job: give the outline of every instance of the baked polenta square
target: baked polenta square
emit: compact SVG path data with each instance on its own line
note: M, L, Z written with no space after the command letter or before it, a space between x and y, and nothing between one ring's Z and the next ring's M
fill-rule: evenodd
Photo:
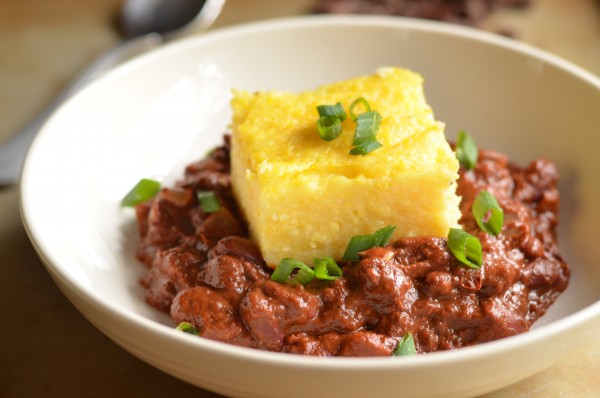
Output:
M273 268L282 258L293 257L310 264L317 257L330 256L340 260L351 236L369 234L389 224L396 227L392 239L411 236L447 236L449 228L457 226L460 215L459 198L455 192L459 164L445 137L443 124L435 119L431 108L425 100L422 76L408 70L392 67L379 69L375 74L323 86L314 90L299 93L234 91L233 104L231 167L233 189L242 213L248 222L252 237L258 244L267 263ZM359 97L365 98L372 108L382 116L376 139L382 144L380 148L363 156L350 155L356 123L349 116L343 121L341 134L331 142L321 139L317 129L317 106L341 103L346 110Z

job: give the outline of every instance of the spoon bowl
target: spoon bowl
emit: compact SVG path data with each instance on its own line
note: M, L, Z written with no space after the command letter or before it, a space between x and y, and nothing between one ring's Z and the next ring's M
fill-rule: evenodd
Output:
M125 36L130 38L155 33L163 35L173 35L178 36L185 32L205 30L212 24L220 12L225 0L127 0L122 7L120 17L120 26Z

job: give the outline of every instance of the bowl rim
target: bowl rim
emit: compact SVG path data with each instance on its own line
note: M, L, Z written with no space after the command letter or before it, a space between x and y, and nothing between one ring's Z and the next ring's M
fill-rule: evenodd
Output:
M472 360L493 356L509 349L517 349L568 331L575 326L591 322L595 318L600 319L600 300L564 317L521 334L457 350L436 352L392 361L387 357L359 358L323 358L282 353L242 347L175 332L169 327L104 299L98 292L89 289L62 271L62 267L53 256L51 248L44 247L43 240L30 213L30 200L28 186L34 178L29 175L29 166L39 140L37 136L28 152L23 168L19 200L20 212L26 231L45 267L62 289L70 289L96 307L115 315L125 322L130 322L162 338L184 342L195 348L244 359L249 361L270 362L289 367L308 367L320 369L366 369L372 370L418 368ZM200 35L183 38L133 59L109 72L90 84L84 90L68 100L42 127L39 136L46 134L48 125L75 101L84 96L92 95L103 84L145 64L152 63L155 58L162 58L171 53L185 52L188 47L202 46L209 43L243 35L284 30L305 29L313 27L353 27L358 26L377 29L391 28L453 36L463 40L470 40L498 47L545 62L593 86L600 92L600 78L581 67L559 56L525 43L474 28L449 23L400 17L364 15L306 15L251 22L220 28Z

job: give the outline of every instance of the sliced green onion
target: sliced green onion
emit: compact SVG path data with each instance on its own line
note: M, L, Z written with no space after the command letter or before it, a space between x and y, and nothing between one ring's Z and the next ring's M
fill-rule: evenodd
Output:
M406 333L400 341L395 351L393 352L393 356L409 356L417 354L413 337L411 333Z
M204 157L207 158L211 157L219 148L220 147L216 146L210 149L206 152Z
M342 276L342 271L335 261L332 257L326 257L322 258L314 258L314 266L315 278L322 280L335 280Z
M345 120L347 116L343 108L342 104L338 102L334 105L321 105L317 106L317 110L320 117L328 116L332 116L337 118L341 121Z
M358 98L352 102L349 108L349 112L351 117L354 121L357 121L357 118L360 114L371 111L371 109L370 105L366 99L362 97ZM360 107L364 108L362 112L356 112L356 109Z
M215 193L211 191L197 191L197 197L199 202L202 208L205 213L213 213L218 211L221 209L221 205Z
M371 111L360 114L356 120L356 127L353 139L352 145L359 146L370 143L374 140L379 128L381 121L381 115L376 111Z
M199 331L191 324L187 322L180 322L175 329L179 331L180 331L195 335L199 335Z
M141 179L121 201L121 206L126 207L133 207L137 205L153 198L160 190L160 183L157 181L149 179Z
M382 228L376 231L373 235L374 246L382 247L388 244L394 232L396 227L391 225Z
M349 242L347 247L343 255L343 261L357 261L359 258L358 253L373 247L373 239L371 235L358 235L352 237Z
M356 123L355 131L352 145L355 146L348 153L352 155L365 155L381 147L383 145L375 139L381 122L381 116L377 111L372 111L370 105L365 98L361 97L352 102L349 108L349 112L352 118ZM342 131L342 122L347 116L343 108L342 104L338 102L334 105L320 105L316 107L320 117L317 122L317 129L320 136L323 140L330 141L338 137Z
M498 203L496 199L492 194L485 190L482 190L476 197L472 206L472 213L480 229L489 234L496 236L501 232L503 224L504 216L503 210Z
M342 104L338 102L334 105L321 105L317 106L317 111L320 117L317 122L317 129L320 136L323 140L330 141L338 137L342 131L342 126L341 122L345 120L347 116L343 108Z
M339 136L342 132L342 128L341 119L335 116L330 115L326 115L320 117L317 121L317 128L319 135L323 140L327 141L331 141Z
M386 226L369 235L356 235L351 238L343 255L343 261L357 261L359 258L358 253L371 248L384 246L388 244L395 229L395 226Z
M302 262L293 258L284 258L279 263L271 275L271 279L277 282L291 284L289 285L308 284L315 277L315 271ZM291 275L294 270L299 270L292 278Z
M481 268L482 262L482 249L479 239L461 229L451 228L448 235L447 243L448 247L455 257L462 263L471 268L477 269Z
M478 149L474 141L470 135L464 131L459 131L458 133L456 147L455 152L460 164L468 170L472 170L476 166L478 158Z
M365 155L383 146L382 145L381 143L375 140L373 141L368 143L361 146L359 146L352 148L349 152L350 155Z
M373 151L383 145L375 139L380 126L381 120L381 115L376 111L369 111L358 115L356 122L356 126L352 145L356 146L349 153L353 155L364 155Z

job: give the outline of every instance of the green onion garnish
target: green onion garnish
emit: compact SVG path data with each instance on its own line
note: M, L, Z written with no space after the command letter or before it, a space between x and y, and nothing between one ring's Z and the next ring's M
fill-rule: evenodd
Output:
M206 152L204 157L207 158L211 157L217 150L220 147L216 146L210 149Z
M375 137L378 131L381 120L381 115L376 111L369 111L359 115L356 121L356 127L352 145L359 146L370 143L375 140Z
M160 183L157 181L149 179L141 179L121 201L121 206L126 207L133 207L137 205L153 198L160 190Z
M369 235L356 235L351 238L343 255L343 261L357 261L359 258L358 253L365 250L375 247L382 247L389 243L390 240L396 227L394 226L386 226Z
M175 329L179 331L180 331L195 335L199 335L199 331L191 324L187 322L180 322Z
M326 257L322 258L314 258L314 266L315 278L322 280L335 280L342 276L342 271L335 261L332 257Z
M348 153L352 155L365 155L381 147L383 145L375 139L381 122L381 115L376 111L372 111L370 105L365 98L361 97L352 102L349 108L349 112L352 118L356 123L355 131L352 145L355 146ZM338 137L342 131L342 123L347 116L343 108L342 104L338 102L334 105L320 105L316 107L320 118L317 121L317 129L320 136L323 140L330 141ZM362 112L358 112L359 108Z
M363 113L372 111L370 105L366 99L362 97L360 97L353 101L349 108L349 111L350 115L354 121L357 121L358 116ZM356 108L357 108L362 106L363 110L362 112L356 112Z
M308 284L314 277L315 271L302 262L293 258L283 258L272 273L271 278L273 280L281 283L285 283L293 285L300 284ZM292 277L290 277L292 273L296 269L299 271Z
M221 207L220 203L215 193L211 191L197 191L197 197L199 202L202 208L205 213L213 213L219 211Z
M319 115L319 118L317 122L317 129L320 136L323 140L330 141L336 138L341 134L342 130L341 122L345 120L347 116L343 108L342 104L338 102L334 105L321 105L317 106L317 111Z
M451 228L448 235L447 244L449 249L460 262L471 268L478 269L482 266L482 251L481 244L478 238L460 229Z
M293 285L301 284L305 285L311 282L314 278L322 280L335 280L342 276L342 271L333 258L328 257L314 259L314 270L299 260L292 258L284 258L277 266L271 275L271 279L277 282ZM292 276L293 270L297 270L296 274Z
M455 152L460 164L468 170L472 170L477 163L478 157L478 149L474 141L470 135L464 131L459 131L458 133L456 147Z
M338 117L330 115L326 115L320 117L317 121L317 128L319 135L323 140L327 141L331 141L336 138L341 134L342 130L342 126L341 121Z
M332 116L339 119L340 121L344 121L347 116L343 108L342 104L338 102L334 105L321 105L317 106L317 110L320 117L328 116Z
M416 350L413 337L411 333L406 333L402 338L398 344L397 349L393 352L393 356L407 356L416 355Z
M365 155L382 146L382 144L375 139L378 132L381 121L381 115L376 111L369 111L358 115L356 122L356 126L352 145L356 146L349 153L352 155Z
M496 236L501 232L503 224L504 216L503 210L498 203L496 199L492 194L485 190L482 190L476 197L472 206L472 213L480 229L489 234Z
M366 155L366 154L375 150L381 147L382 145L381 143L375 140L366 144L352 148L349 152L350 155Z

